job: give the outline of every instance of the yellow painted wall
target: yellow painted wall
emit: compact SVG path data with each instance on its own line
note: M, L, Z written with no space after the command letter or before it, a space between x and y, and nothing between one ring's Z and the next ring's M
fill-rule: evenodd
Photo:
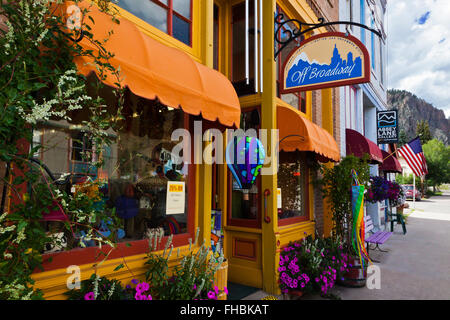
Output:
M278 228L277 206L276 202L277 174L270 176L263 176L261 191L262 213L264 217L264 204L263 193L266 188L272 192L268 199L268 215L271 219L270 223L262 222L262 229L253 229L225 226L226 235L224 251L229 258L229 280L261 288L270 293L279 294L277 269L280 249L292 241L300 240L307 234L314 234L315 226L313 221L304 222ZM230 48L228 40L230 36L231 6L242 0L195 0L193 10L193 42L191 48L119 8L121 15L135 23L143 32L167 45L178 48L190 55L193 59L210 67L213 65L212 46L213 17L212 13L213 3L218 4L220 11L220 40L219 69L224 75L230 76ZM277 127L276 106L285 103L276 97L276 68L273 50L274 46L273 39L274 29L273 16L276 0L264 0L264 17L263 80L263 93L240 98L242 108L261 105L262 128L271 129ZM209 243L211 198L211 165L198 165L196 172L195 225L202 228L201 238ZM133 278L143 279L145 271L145 254L124 258L131 272L124 268L114 273L114 268L123 263L123 259L116 259L106 262L96 269L91 265L81 266L82 280L88 278L95 270L99 275L119 279L126 285ZM53 299L63 298L62 294L66 289L65 285L68 275L64 269L34 274L38 287L44 290L46 298ZM311 23L317 22L317 18L305 0L292 0L288 1L278 1L282 8L292 17ZM245 237L256 241L259 254L256 260L248 260L232 257L232 237ZM227 168L222 164L219 168L220 184L220 205L225 217L227 210ZM307 91L307 111L305 116L311 120L313 107L311 93ZM332 113L326 113L322 120L325 129L332 129ZM313 196L312 187L310 183L309 202L311 221L313 218ZM327 107L332 105L325 94L327 112L332 110ZM175 253L170 263L174 265L177 261ZM189 248L185 246L181 248L185 253ZM269 154L273 151L267 150Z

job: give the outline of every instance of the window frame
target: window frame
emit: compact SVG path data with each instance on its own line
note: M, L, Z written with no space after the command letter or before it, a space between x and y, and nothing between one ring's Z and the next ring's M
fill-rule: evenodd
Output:
M42 254L44 271L49 271L64 268L70 265L78 265L91 264L99 261L100 252L108 252L112 250L108 257L109 262L110 260L144 254L148 252L149 248L149 244L148 239L141 239L139 240L126 241L116 243L117 247L114 249L107 245L102 246L102 250L98 247L74 248L72 250L48 253ZM196 188L196 166L192 161L194 156L193 149L191 145L191 162L188 166L188 179L187 184L188 194L186 200L188 204L187 215L187 232L173 235L172 243L174 248L188 245L189 238L193 239L195 236L195 224L197 208L195 204L197 195ZM194 117L184 113L184 127L193 133ZM168 240L169 236L164 236L161 242L157 248L157 251L163 250Z
M297 110L307 115L307 98L306 91L300 91L296 93L290 93L296 96L298 100L298 104L297 106L289 104L290 105ZM277 97L286 103L286 101L282 100L281 87L281 83L283 75L283 62L281 59L281 53L276 60L276 64L278 79L276 84L277 90ZM276 15L279 13L283 13L286 20L291 19L287 13L277 3L276 10L277 10ZM305 38L302 34L301 39L293 41L297 41L299 46L303 40L304 42ZM275 42L278 51L281 47L281 44ZM277 33L277 35L279 41L281 36L282 32ZM304 105L304 110L302 109L302 105Z
M144 22L176 40L192 48L193 46L193 18L194 14L193 9L193 0L189 0L190 2L190 17L189 19L185 17L176 11L173 7L173 0L167 0L168 4L167 5L158 0L144 0L149 1L155 4L167 11L167 32L160 29L155 26L149 22L140 18L131 12L117 4L116 5L121 9L136 17ZM177 39L173 34L173 18L174 16L188 23L190 27L189 44L186 43L181 40Z
M300 157L300 161L303 161L305 165L305 178L303 187L304 187L303 191L302 198L304 202L305 215L294 217L287 218L283 219L278 219L278 226L284 226L291 225L297 223L311 221L310 210L309 196L310 174L310 170L307 164L306 159L306 152L300 152L285 152L285 157L290 158L292 157L292 159L288 159L294 161ZM281 156L280 158L280 164L281 162Z
M227 177L227 225L230 226L243 227L260 229L262 226L262 208L261 197L263 193L261 190L262 184L261 174L256 178L256 182L258 190L258 202L257 200L258 205L257 218L255 219L241 219L232 217L232 179L234 178L227 165L226 171ZM261 112L261 106L255 106L253 107L245 108L241 113L247 112L251 112L255 110ZM255 130L259 130L261 125L259 125Z

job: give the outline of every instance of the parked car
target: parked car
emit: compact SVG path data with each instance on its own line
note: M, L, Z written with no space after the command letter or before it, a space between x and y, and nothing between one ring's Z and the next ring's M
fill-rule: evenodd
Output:
M402 185L403 189L404 188L406 196L406 199L413 199L414 186L412 185ZM419 191L416 187L414 197L416 201L420 201L422 196L420 190Z

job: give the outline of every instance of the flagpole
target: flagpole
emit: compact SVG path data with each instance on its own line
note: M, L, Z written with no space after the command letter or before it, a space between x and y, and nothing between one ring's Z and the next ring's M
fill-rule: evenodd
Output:
M384 159L383 158L383 162L387 159L393 155L397 152L397 148L395 151L390 154Z
M414 173L413 176L413 196L412 194L413 198L413 209L415 209L415 179L416 175Z

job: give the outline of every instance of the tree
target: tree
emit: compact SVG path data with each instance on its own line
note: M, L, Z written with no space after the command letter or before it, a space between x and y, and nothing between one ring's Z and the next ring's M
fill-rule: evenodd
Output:
M409 142L409 139L406 133L402 128L399 133L399 136L398 147L402 147L405 144Z
M422 145L433 139L433 137L430 130L428 121L424 120L421 120L417 121L416 131L416 135L419 136L422 143Z
M441 184L450 182L450 146L445 146L443 142L436 139L434 139L423 145L423 149L424 153L427 163L428 173L426 176L427 184L433 186L433 190L434 189Z

